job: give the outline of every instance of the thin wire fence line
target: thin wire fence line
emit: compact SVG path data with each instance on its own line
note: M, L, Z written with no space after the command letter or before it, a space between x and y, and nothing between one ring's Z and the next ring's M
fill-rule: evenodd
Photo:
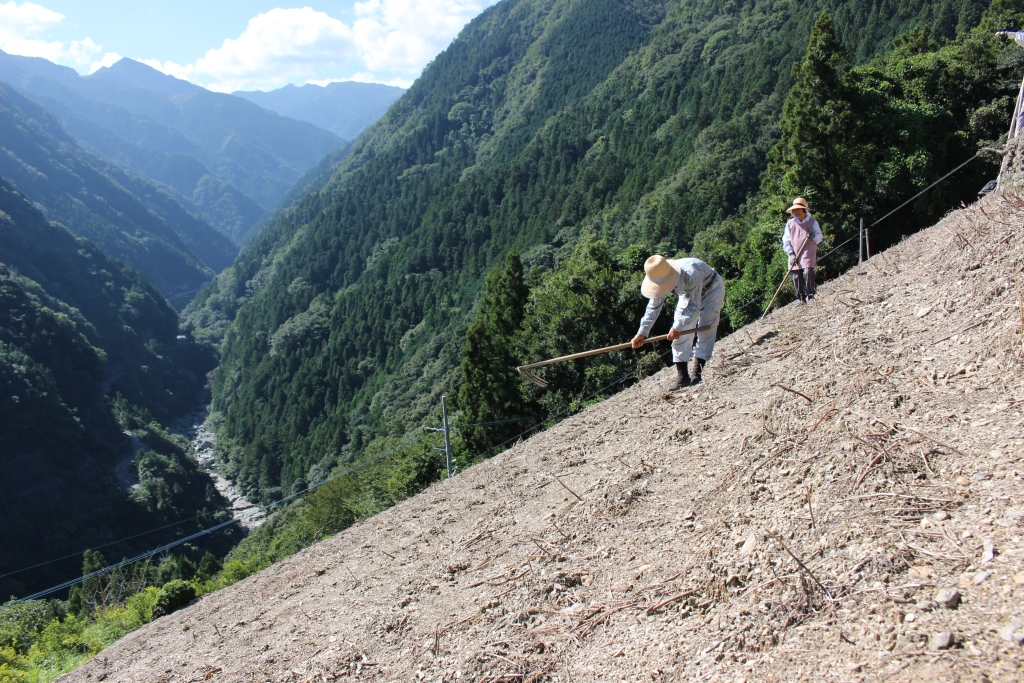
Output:
M456 424L452 424L454 429L471 427L486 426L529 421L530 418L516 418L512 419L508 419L477 423L463 424L462 425Z
M978 157L984 150L978 150L974 155L940 178L932 183L909 199L904 202L894 209L870 225L870 227L876 226L890 216L915 200L926 192L940 183Z

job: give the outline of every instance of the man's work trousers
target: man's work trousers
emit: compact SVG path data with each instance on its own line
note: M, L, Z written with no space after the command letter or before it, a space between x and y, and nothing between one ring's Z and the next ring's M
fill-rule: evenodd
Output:
M814 297L816 293L815 275L813 266L799 270L792 271L793 280L797 295L800 301L805 301Z
M690 328L711 325L711 329L695 334L688 334L672 342L673 362L688 362L693 355L702 360L709 360L712 355L716 340L717 332L721 309L724 303L724 283L721 276L716 276L712 283L702 292L701 307L697 316L696 323L691 319L685 327Z

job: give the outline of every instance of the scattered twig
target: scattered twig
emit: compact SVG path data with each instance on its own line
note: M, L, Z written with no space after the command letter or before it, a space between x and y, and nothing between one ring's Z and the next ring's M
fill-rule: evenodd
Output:
M529 567L518 574L498 581L488 580L481 580L466 587L469 588L473 588L482 585L488 585L493 586L502 585L521 578L531 571L533 571Z
M904 429L914 433L922 437L930 440L961 455L965 457L970 457L966 453L946 443L912 428L904 424L896 424L895 427Z
M811 485L808 485L806 499L812 525L812 529L816 530L816 522L814 516L811 499L812 489Z
M815 583L825 594L831 601L832 596L829 591L806 566L800 558L791 551L784 543L779 535L775 534L771 534L773 538L778 541L783 548L797 563L800 567Z
M772 386L775 386L784 390L802 397L803 398L808 401L809 404L814 402L811 398L801 392L794 389L788 387L780 383L776 383Z
M557 475L551 474L552 477L564 488L571 494L580 502L583 502L583 499L578 495L560 479Z
M650 607L646 610L646 614L649 615L662 607L682 599L684 599L698 592L697 589L691 589L665 599Z
M988 322L988 320L982 320L978 322L962 329L956 332L950 334L937 340L931 344L932 346L936 345L953 337L975 328L979 326Z

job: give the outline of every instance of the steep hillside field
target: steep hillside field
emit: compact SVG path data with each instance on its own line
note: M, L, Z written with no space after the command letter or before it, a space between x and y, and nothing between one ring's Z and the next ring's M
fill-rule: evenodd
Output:
M1024 673L1024 572L1024 462L1021 295L1024 284L1024 198L989 198L914 236L821 288L817 304L786 308L721 340L703 386L666 398L664 372L367 521L130 635L62 681L330 681L889 680L1019 680Z

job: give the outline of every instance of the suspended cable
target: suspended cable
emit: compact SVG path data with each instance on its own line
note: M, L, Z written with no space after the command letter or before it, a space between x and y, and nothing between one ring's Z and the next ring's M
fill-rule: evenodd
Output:
M14 605L47 596L74 586L86 581L135 563L220 530L237 523L238 520L232 519L214 526L114 564L8 603ZM323 480L281 499L259 507L260 510L266 511L321 486L376 462L412 444L415 440L408 440L421 428L417 428L408 433L399 444L390 449L362 461Z
M979 156L983 150L980 150L971 157L949 172L907 200L878 220L872 223L870 227L874 227L925 193L965 166Z

